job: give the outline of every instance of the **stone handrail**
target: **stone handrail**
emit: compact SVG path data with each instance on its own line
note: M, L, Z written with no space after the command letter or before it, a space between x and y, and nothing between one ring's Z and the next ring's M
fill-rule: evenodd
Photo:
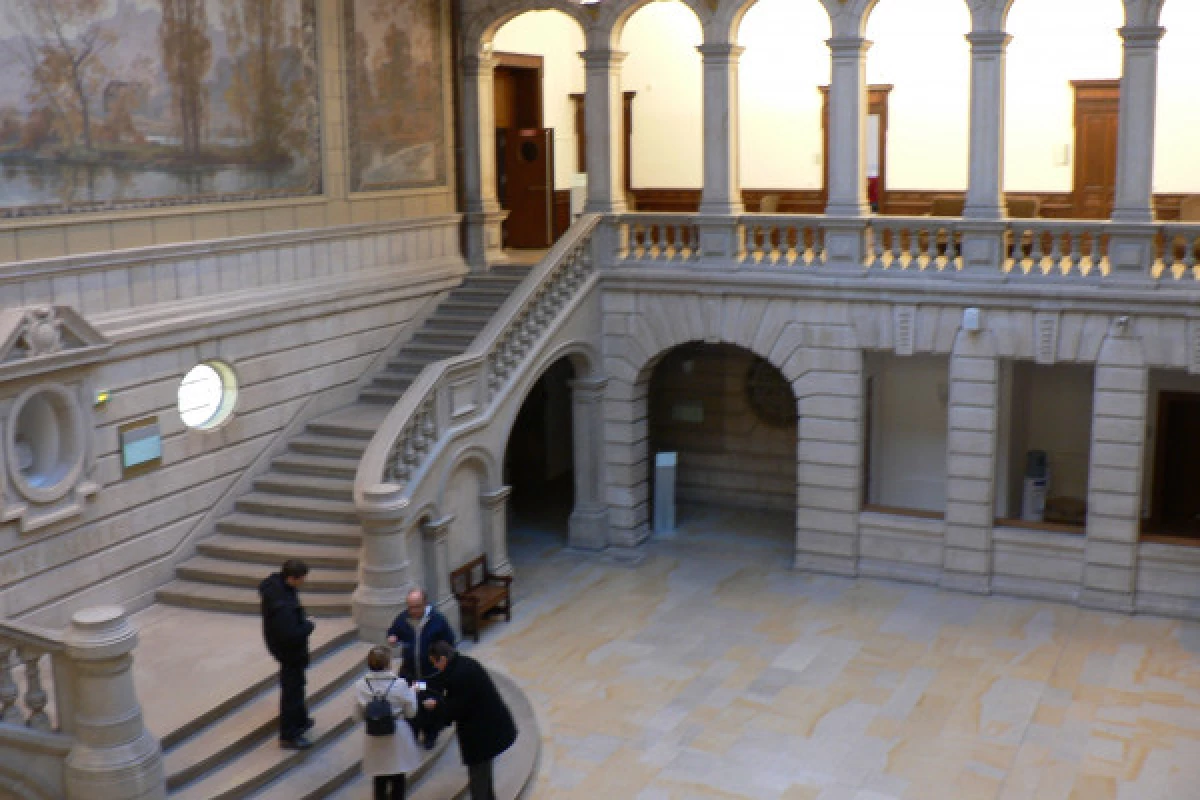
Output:
M355 500L361 505L365 495L382 486L401 488L416 482L448 430L469 412L473 418L482 413L517 370L531 346L594 268L590 247L591 236L600 220L599 215L586 215L568 231L516 289L462 355L426 366L387 416L367 448L355 476Z
M700 265L738 269L791 268L835 268L844 275L847 269L894 274L944 273L945 278L969 268L976 276L991 271L1006 280L1082 280L1102 283L1117 277L1145 279L1191 287L1200 279L1200 223L1116 223L1104 220L1032 219L975 220L953 217L908 217L879 215L851 218L823 215L747 213L727 218L723 229L716 218L691 213L633 212L611 217L619 233L611 256L614 265ZM827 245L831 232L844 236L847 231L857 231L859 260L848 264L844 251L835 259ZM726 242L701 241L701 233L726 237ZM972 239L984 246L969 250L965 244Z

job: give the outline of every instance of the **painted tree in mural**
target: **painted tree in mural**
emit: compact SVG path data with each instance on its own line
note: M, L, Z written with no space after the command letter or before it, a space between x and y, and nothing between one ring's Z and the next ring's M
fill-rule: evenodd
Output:
M189 157L198 154L201 146L205 107L205 89L204 78L212 64L212 44L209 36L206 0L161 0L162 12L160 35L163 64L179 120L182 148Z
M284 15L284 0L222 0L223 18L229 49L237 64L227 95L229 106L238 117L249 140L254 160L263 163L279 163L289 160L288 146L297 137L292 123L301 100L301 81L291 81L285 85L283 73L289 53L294 53L296 32L290 29Z
M102 89L106 78L105 69L100 56L115 40L113 33L100 29L93 21L97 13L105 7L107 0L3 0L9 11L8 17L19 34L23 50L20 54L31 77L29 100L34 108L48 110L63 141L89 152L93 150L92 119L92 102Z

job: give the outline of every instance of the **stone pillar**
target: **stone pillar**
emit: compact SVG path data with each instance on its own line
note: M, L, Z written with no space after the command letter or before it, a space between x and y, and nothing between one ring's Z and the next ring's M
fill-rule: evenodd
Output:
M942 576L939 583L945 588L978 593L990 593L992 571L992 535L994 523L994 482L998 430L999 368L990 334L960 330L957 334L949 366L946 502Z
M728 42L702 44L697 48L702 55L703 67L703 131L704 135L703 158L704 163L702 196L699 211L703 215L729 216L743 213L741 193L739 162L740 155L739 144L738 62L744 48Z
M597 213L619 213L626 210L622 146L623 132L622 108L623 104L620 82L620 68L627 53L610 49L589 49L580 53L585 65L586 84L585 113L587 172L588 178L586 211Z
M568 546L586 549L603 549L609 542L608 508L604 501L605 485L603 464L604 436L604 392L607 385L607 379L571 380L575 495L575 505L569 519L568 534Z
M1005 86L1006 48L1012 37L1002 31L976 31L966 35L971 47L971 71L969 173L968 190L963 214L965 218L994 220L1004 217L1006 212L1002 188L1004 156Z
M489 52L481 55L467 55L462 60L462 74L463 180L465 197L466 245L466 260L473 271L484 271L490 265L507 260L502 248L502 224L507 214L501 209L496 196L495 134L493 81L494 61Z
M454 515L447 515L437 519L421 523L421 530L425 552L424 560L426 567L426 591L431 603L448 618L456 630L460 630L460 618L459 609L450 584L449 540L450 526L454 519Z
M607 490L604 498L609 510L609 547L627 550L641 545L649 536L649 499L648 382L635 382L631 375L629 380L612 381L603 405L604 423L604 455Z
M120 607L101 607L80 611L73 615L65 640L65 654L71 665L75 740L66 758L64 774L67 800L155 800L167 797L160 745L145 727L132 675L132 655L138 636Z
M482 493L480 501L481 505L481 516L484 527L484 543L488 556L488 566L491 571L498 574L509 575L514 574L507 550L507 501L512 491L511 486L503 486L494 491Z
M865 182L866 162L865 141L866 86L865 82L866 54L872 42L860 36L837 36L826 41L832 56L831 81L829 93L828 126L829 152L827 156L829 168L828 200L826 214L831 216L854 217L866 216L869 212Z
M1088 607L1130 612L1134 607L1140 516L1144 440L1148 394L1148 376L1145 359L1139 340L1133 337L1128 324L1118 320L1113 323L1097 357L1094 387L1089 465L1085 560L1081 604Z
M381 642L396 615L404 606L407 592L413 588L405 522L406 507L402 502L402 486L387 484L365 490L358 504L360 525L364 531L358 583L352 597L353 617L363 641Z

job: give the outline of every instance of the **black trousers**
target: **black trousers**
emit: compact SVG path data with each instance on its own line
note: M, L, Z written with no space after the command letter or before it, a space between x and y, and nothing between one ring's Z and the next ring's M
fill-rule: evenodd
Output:
M493 785L493 763L490 759L476 764L468 765L469 788L471 800L495 800Z
M444 696L439 692L427 689L417 692L417 714L412 718L408 722L415 736L419 738L423 735L429 740L434 740L445 726L441 714L436 710L431 712L423 707L424 700L431 697L441 702Z
M282 664L279 675L280 687L280 707L279 724L280 738L284 740L294 740L303 734L308 722L305 691L305 666Z
M406 777L404 774L374 776L374 800L404 800L406 793Z

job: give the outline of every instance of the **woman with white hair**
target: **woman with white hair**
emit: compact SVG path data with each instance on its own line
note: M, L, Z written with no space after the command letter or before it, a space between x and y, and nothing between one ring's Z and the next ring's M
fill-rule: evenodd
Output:
M375 646L367 656L368 672L355 685L356 716L365 722L362 773L373 779L375 800L404 800L406 792L406 775L421 764L422 756L409 725L395 722L399 717L412 718L417 712L416 695L412 687L391 668L391 652L387 646Z

